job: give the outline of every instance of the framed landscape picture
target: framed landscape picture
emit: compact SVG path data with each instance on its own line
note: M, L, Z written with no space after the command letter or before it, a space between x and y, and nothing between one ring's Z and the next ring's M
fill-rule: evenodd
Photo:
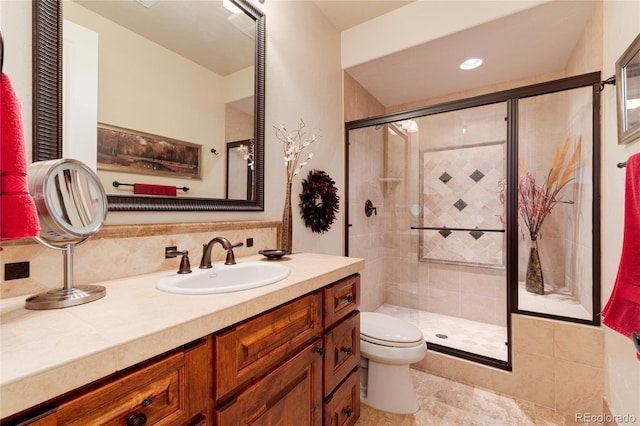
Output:
M97 141L97 169L135 173L196 179L201 179L201 164L202 146L197 144L177 140L170 138L99 123Z

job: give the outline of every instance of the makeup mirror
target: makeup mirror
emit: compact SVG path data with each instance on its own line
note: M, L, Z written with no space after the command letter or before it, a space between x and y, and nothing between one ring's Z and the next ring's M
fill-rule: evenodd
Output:
M40 236L35 239L44 246L63 252L64 280L63 288L44 292L30 297L26 299L26 308L37 310L63 308L86 303L102 298L106 292L104 286L87 285L73 286L73 256L74 248L84 243L102 228L107 212L107 199L103 186L95 173L83 163L73 159L59 159L32 163L28 168L28 187L37 209L41 227Z

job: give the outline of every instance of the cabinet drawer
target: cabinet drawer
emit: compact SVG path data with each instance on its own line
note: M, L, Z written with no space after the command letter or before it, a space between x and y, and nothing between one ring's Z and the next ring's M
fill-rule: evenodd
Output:
M360 313L357 311L341 323L325 334L324 389L324 396L328 395L358 364L360 356Z
M57 412L58 423L71 426L102 425L127 425L127 419L131 416L146 417L148 424L176 424L186 416L184 409L184 380L185 354L181 352L133 372L61 405Z
M360 394L359 385L360 379L359 374L359 370L355 368L324 404L324 426L339 426L354 425L360 416Z
M322 332L322 297L321 293L308 295L237 325L233 328L214 337L215 399L219 399L232 390L260 376L305 345L321 336Z
M318 351L322 341L318 340L304 348L297 354L279 367L241 392L227 404L215 409L215 424L223 426L230 425L293 425L320 426L322 422L322 357Z
M357 309L360 301L360 274L355 274L324 288L324 327L328 328L350 313Z

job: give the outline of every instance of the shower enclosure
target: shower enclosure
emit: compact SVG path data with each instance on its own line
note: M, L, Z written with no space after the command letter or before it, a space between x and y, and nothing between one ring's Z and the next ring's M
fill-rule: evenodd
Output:
M347 123L347 255L365 258L363 281L368 299L362 309L373 310L408 320L423 331L428 348L506 369L510 368L510 311L552 317L580 311L568 320L596 322L592 297L595 264L590 257L597 239L589 231L597 228L592 210L594 187L594 116L593 85L596 75L589 79L566 82L567 90L560 90L554 85L526 91L526 96L505 93ZM554 218L549 220L543 258L549 276L546 294L532 296L524 291L524 273L531 243L521 213L516 187L523 164L529 165L540 183L544 180L555 151L568 133L581 135L583 160L578 174L572 173L566 191L570 207L558 207ZM576 150L573 138L567 151ZM566 261L577 253L580 260ZM554 306L563 306L564 311L556 312Z

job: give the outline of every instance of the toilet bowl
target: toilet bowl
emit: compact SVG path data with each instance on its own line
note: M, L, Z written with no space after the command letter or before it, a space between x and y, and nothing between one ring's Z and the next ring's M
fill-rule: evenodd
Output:
M360 348L361 356L360 367L361 384L360 389L362 402L374 408L398 414L408 414L416 412L419 408L410 373L410 364L422 360L426 354L426 345L422 332L416 327L407 321L376 312L360 312Z

